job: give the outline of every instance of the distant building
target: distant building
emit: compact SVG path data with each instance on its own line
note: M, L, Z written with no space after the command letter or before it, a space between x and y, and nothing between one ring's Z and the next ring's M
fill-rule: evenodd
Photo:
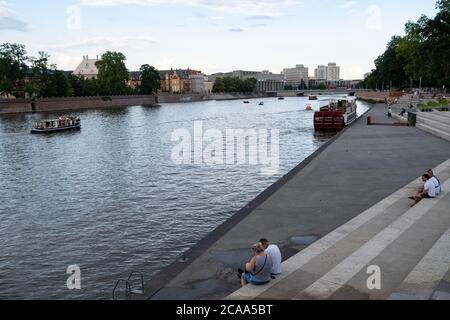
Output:
M219 73L213 74L209 77L214 83L217 78L230 77L234 77L244 80L254 78L257 80L257 91L260 92L278 91L284 89L284 74L275 74L268 71L269 70L257 71L235 70L235 71L224 73Z
M284 80L287 85L292 85L293 87L297 87L303 84L308 85L309 77L309 69L302 64L298 64L295 68L287 68L283 70Z
M129 79L127 83L127 85L131 88L135 88L133 89L140 87L141 83L141 72L139 71L131 71L133 72L129 72Z
M88 79L92 79L97 77L98 75L98 69L96 65L96 64L99 60L97 55L97 59L89 59L89 56L83 56L83 60L75 70L73 74L80 77L82 76Z
M327 67L324 65L320 65L315 69L314 74L315 81L316 80L326 80L327 78Z
M327 81L339 81L340 79L340 67L335 63L329 63L326 70L327 70Z
M205 86L208 86L208 80L205 81L205 75L200 71L188 69L179 69L173 70L160 71L161 91L171 93L204 93L208 91L209 87L205 89Z

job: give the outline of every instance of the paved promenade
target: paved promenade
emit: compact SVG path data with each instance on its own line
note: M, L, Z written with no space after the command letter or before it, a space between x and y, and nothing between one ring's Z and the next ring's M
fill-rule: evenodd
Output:
M390 212L387 208L400 206L406 210L408 202L403 200L418 184L417 178L428 168L435 167L450 159L450 143L415 128L393 125L395 120L387 119L384 106L378 104L369 113L377 125L366 126L365 117L352 126L261 204L244 217L218 229L213 242L204 242L192 251L193 259L187 254L188 263L178 263L167 269L147 285L146 291L155 299L217 299L226 297L240 288L235 270L250 258L250 246L261 237L266 237L281 247L284 259L295 259L300 251L308 253L309 245L315 240L320 239L316 244L329 240L326 236L378 203L409 184L409 188L395 195L355 225L351 221L353 242L347 238L335 252L329 248L325 256L315 253L312 260L306 261L307 271L296 273L299 264L292 265L285 278L271 284L271 289L259 293L238 291L232 298L265 298L278 299L351 297L358 298L389 298L387 290L375 296L363 291L349 290L352 286L343 288L342 281L362 281L365 263L377 258L381 252L376 251L391 244L398 238L404 236L401 243L396 243L380 260L380 268L399 268L399 273L392 273L394 279L386 278L384 283L400 284L412 269L436 242L437 248L431 254L447 243L445 224L439 226L440 217L449 205L447 196L430 213L432 222L435 229L430 237L425 233L400 233L394 231L413 225L418 228L428 220L418 209L402 219L401 211ZM404 257L396 255L396 246L419 247L421 252ZM330 292L324 284L334 282L342 284ZM420 271L411 274L412 280L424 273ZM442 168L442 174L450 179L450 172ZM352 270L343 277L341 272L348 267ZM374 252L366 255L366 249L376 248ZM377 223L369 226L363 223L372 220ZM301 292L320 279L319 284ZM380 234L388 225L391 229ZM335 241L326 243L331 246L336 245ZM426 258L422 265L427 266ZM323 256L328 259L322 263Z

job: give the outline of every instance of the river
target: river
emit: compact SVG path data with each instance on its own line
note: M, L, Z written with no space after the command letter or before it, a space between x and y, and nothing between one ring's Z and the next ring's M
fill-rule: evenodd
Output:
M265 98L263 107L258 105L259 100L251 100L251 104L244 104L242 100L167 104L152 108L143 106L124 108L90 110L73 113L82 119L82 131L46 135L32 135L28 132L35 120L55 117L61 114L0 115L0 299L109 299L116 281L134 271L141 271L148 280L157 272L179 258L181 254L226 220L265 189L311 154L330 138L330 134L315 134L313 127L313 112L305 110L308 98ZM170 155L177 143L172 140L172 134L179 128L194 133L194 122L202 121L204 129L216 129L224 133L228 129L279 129L279 172L262 174L262 165L224 165L176 164ZM69 276L66 272L69 265L78 265L81 271L81 290L69 290L66 283ZM358 110L360 114L368 109L368 105L358 101Z

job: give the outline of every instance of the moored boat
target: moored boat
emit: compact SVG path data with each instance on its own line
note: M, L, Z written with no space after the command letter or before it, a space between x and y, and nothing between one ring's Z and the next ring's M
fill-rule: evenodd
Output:
M31 134L42 133L48 133L64 131L69 130L77 130L81 128L81 121L79 118L72 116L62 116L57 119L51 120L45 120L37 121L31 130Z
M349 125L356 120L357 116L357 112L356 97L343 97L341 98L336 98L321 100L319 102L320 107L320 111L315 112L314 117L314 124L315 130L341 130L345 127Z

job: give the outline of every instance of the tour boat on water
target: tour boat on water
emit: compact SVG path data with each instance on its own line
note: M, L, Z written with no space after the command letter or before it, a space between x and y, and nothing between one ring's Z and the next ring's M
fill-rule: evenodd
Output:
M319 101L320 111L315 112L314 117L314 124L315 130L341 130L345 127L349 125L357 119L357 109L356 98L349 96L350 97L345 97L326 99Z
M57 119L51 120L45 120L37 121L33 127L31 131L32 134L39 133L47 133L63 131L70 130L77 130L81 128L81 121L79 118L72 116L62 116Z
M312 105L311 104L307 104L305 109L308 111L312 111L313 109Z

